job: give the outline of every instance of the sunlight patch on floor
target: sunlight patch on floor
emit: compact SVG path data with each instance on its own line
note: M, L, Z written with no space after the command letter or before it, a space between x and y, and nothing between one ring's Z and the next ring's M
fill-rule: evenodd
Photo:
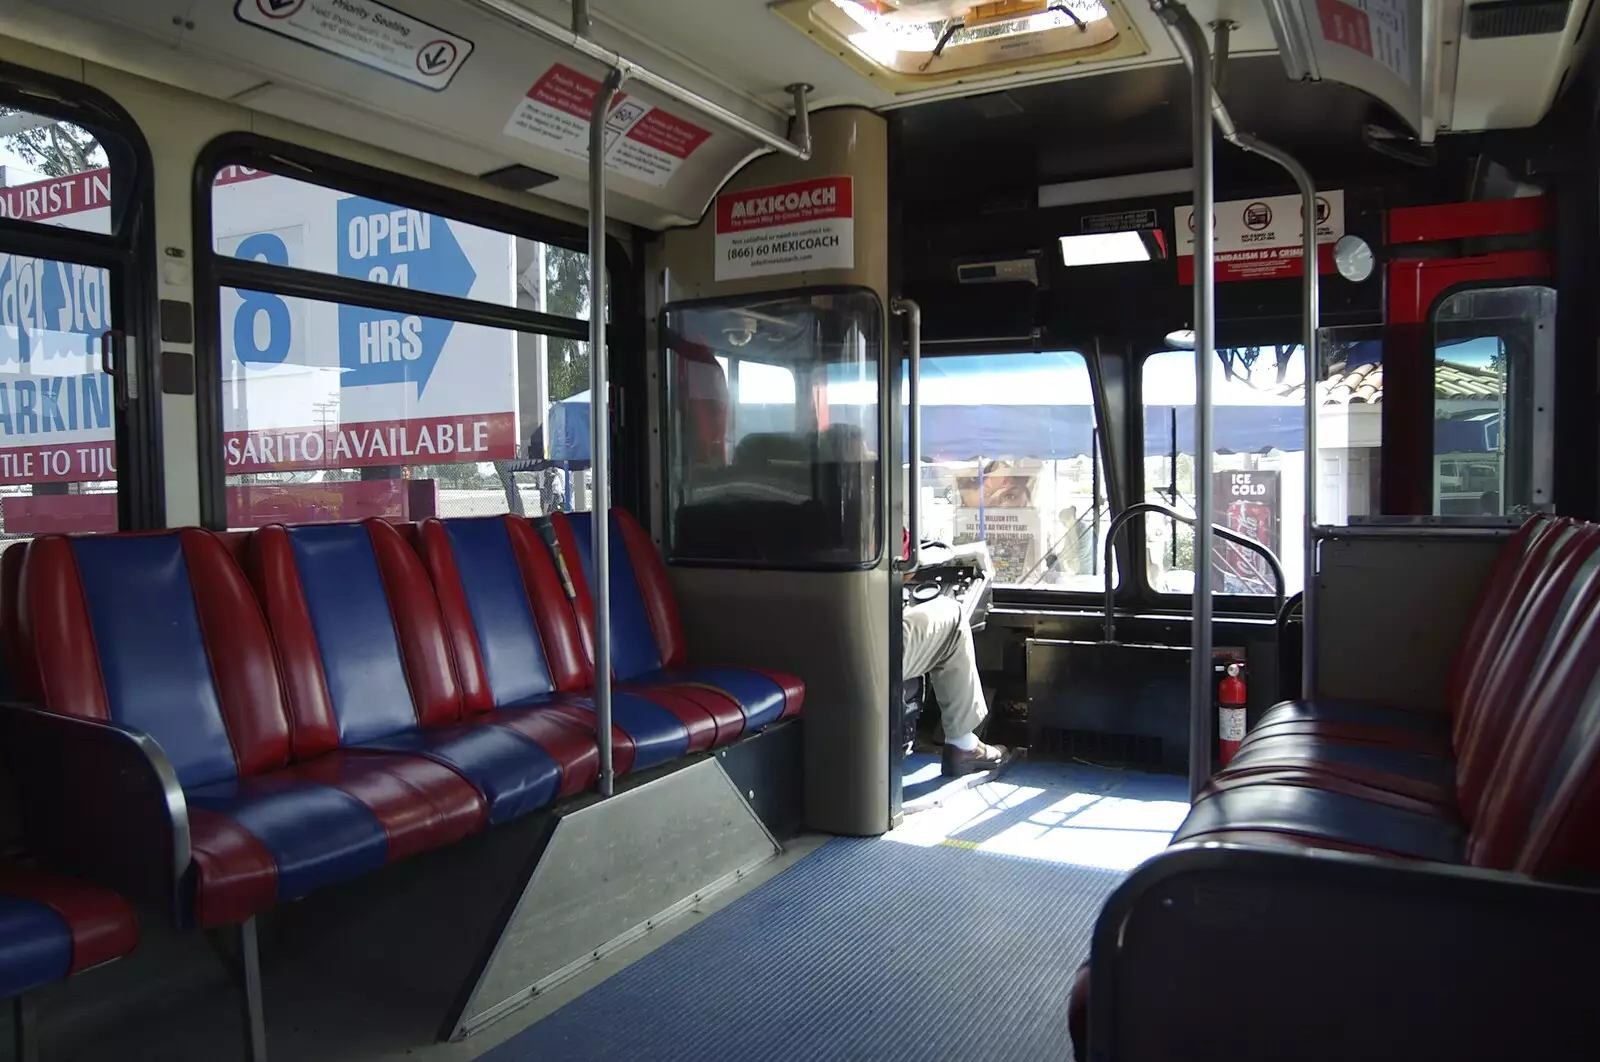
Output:
M885 840L924 847L940 846L1103 869L1128 870L1163 850L1189 810L1181 779L1113 772L1070 764L1033 763L1007 772L999 779L964 788L954 787L938 792L938 800L907 816L903 825L885 836ZM906 785L929 784L937 775L937 763L908 772Z

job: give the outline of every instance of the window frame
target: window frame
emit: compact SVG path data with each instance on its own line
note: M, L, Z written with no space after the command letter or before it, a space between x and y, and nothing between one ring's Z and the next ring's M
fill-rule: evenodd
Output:
M657 316L657 345L662 363L658 367L661 378L657 414L660 419L661 476L657 499L663 522L662 556L667 566L689 568L815 572L870 571L881 566L888 551L891 491L886 470L891 441L899 443L898 431L891 435L891 419L882 413L900 393L889 379L891 358L891 338L882 297L877 290L861 284L835 284L806 287L790 287L719 296L680 300L662 305ZM756 299L773 300L824 295L863 295L871 297L881 346L877 360L879 412L877 466L879 481L875 514L878 525L876 548L870 559L851 562L812 562L796 564L674 557L667 547L671 537L665 534L666 523L671 517L672 468L669 435L672 418L670 373L666 370L669 353L668 317L674 311L712 306L746 304Z
M1423 322L1424 336L1429 351L1430 417L1432 413L1432 400L1437 393L1439 311L1455 296L1468 292L1519 289L1546 289L1555 301L1555 311L1548 337L1533 347L1531 367L1534 379L1534 413L1531 432L1535 451L1530 458L1530 489L1536 491L1543 485L1544 499L1533 503L1530 508L1548 512L1555 512L1555 380L1557 368L1557 335L1561 312L1560 290L1553 276L1524 275L1504 278L1476 278L1459 282L1441 289L1430 302ZM1430 514L1429 520L1446 522L1451 526L1503 526L1515 516L1465 516ZM1429 482L1436 500L1438 494L1435 469L1439 456L1429 444Z
M166 501L163 432L158 286L152 282L156 267L154 164L148 142L135 119L114 98L90 85L0 61L0 105L72 123L92 133L104 133L108 165L113 172L110 233L84 232L0 217L0 242L15 254L75 262L106 269L122 333L134 341L122 343L122 358L132 358L139 387L136 396L126 394L127 374L119 371L112 380L116 408L113 446L117 461L118 530L145 530L166 527Z
M584 342L589 341L589 321L315 271L239 259L216 253L211 201L215 178L227 166L243 166L501 232L509 236L587 253L587 228L528 210L294 144L249 133L233 132L216 137L200 153L193 174L193 217L195 276L197 438L202 524L215 530L227 527L222 394L221 289L245 288L270 294L448 319L455 322ZM615 356L639 330L632 323L642 303L642 275L634 249L607 235L608 286L611 319L607 324L607 344L612 353L612 376L614 453L639 449L625 430L620 441L614 435L628 423L626 397L636 373L642 380L643 358L634 366ZM613 504L628 506L644 496L639 486L648 472L636 467L634 473L621 478L613 468Z
M1149 360L1157 355L1171 352L1171 348L1161 347L1147 350L1135 357L1129 422L1133 435L1131 444L1138 459L1130 461L1136 496L1142 500L1146 494L1144 440L1145 426L1144 375ZM1142 599L1153 602L1162 610L1176 610L1177 602L1191 602L1192 595L1158 591L1148 580L1146 536L1137 534L1130 528L1127 533L1137 566L1137 579L1127 581L1137 585ZM1246 595L1213 593L1214 613L1219 616L1276 616L1273 597L1269 595ZM1293 346L1302 345L1296 338L1274 343L1263 341L1258 345ZM1286 587L1285 600L1293 599L1296 592ZM1308 364L1307 378L1318 374ZM1216 348L1227 349L1220 337ZM1247 345L1242 341L1232 345Z

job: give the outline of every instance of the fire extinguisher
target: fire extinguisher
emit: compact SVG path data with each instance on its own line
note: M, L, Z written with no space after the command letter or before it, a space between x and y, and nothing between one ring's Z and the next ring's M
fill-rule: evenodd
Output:
M1219 686L1219 741L1221 766L1226 766L1236 754L1245 735L1247 688L1242 676L1243 665L1234 661L1226 666L1226 675Z

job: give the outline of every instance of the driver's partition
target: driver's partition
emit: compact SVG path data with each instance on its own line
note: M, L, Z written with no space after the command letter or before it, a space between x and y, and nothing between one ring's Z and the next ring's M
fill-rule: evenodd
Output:
M768 156L734 176L697 227L671 231L650 252L652 431L652 479L661 500L653 527L681 608L689 655L782 670L806 682L805 817L809 828L845 835L875 835L890 828L889 709L899 685L891 672L891 568L902 533L890 520L885 455L895 453L888 409L886 123L872 113L852 109L826 111L813 119L813 155L808 163Z

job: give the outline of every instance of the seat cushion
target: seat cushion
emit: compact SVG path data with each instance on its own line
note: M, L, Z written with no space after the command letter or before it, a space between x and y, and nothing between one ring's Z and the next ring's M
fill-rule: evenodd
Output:
M1172 841L1212 841L1235 840L1257 844L1263 837L1302 847L1321 847L1451 863L1462 862L1467 834L1461 823L1439 815L1397 808L1352 796L1299 785L1261 783L1213 793L1197 801Z
M643 770L682 758L692 752L690 727L678 714L686 710L683 705L638 693L614 689L612 696L613 746L613 765L617 773ZM590 696L564 696L552 710L577 721L592 733L594 726L594 704ZM698 724L703 734L711 730L708 719ZM710 745L703 735L699 742Z
M1454 810L1455 804L1455 762L1452 757L1388 746L1347 742L1315 735L1277 734L1260 737L1241 749L1231 762L1214 776L1211 784L1217 791L1269 778L1345 792L1401 807L1421 804Z
M779 673L732 667L689 667L658 670L639 677L628 684L628 688L693 690L698 689L721 698L731 702L737 709L741 725L738 732L725 737L727 719L720 727L718 744L724 744L747 732L751 732L798 713L804 694L803 684L797 678Z
M1246 736L1245 744L1270 736L1297 735L1316 736L1349 742L1377 744L1446 756L1451 752L1450 720L1444 716L1397 708L1373 702L1328 699L1284 702L1268 710Z
M17 867L0 868L0 998L6 998L129 954L138 944L137 922L132 908L117 894L89 883Z
M465 778L484 796L492 823L506 822L538 809L561 797L575 794L593 783L598 770L598 751L593 728L569 714L552 710L553 704L538 703L524 708L508 708L478 716L460 725L408 732L360 747L419 755L450 768Z
M238 923L281 902L298 898L322 887L358 877L399 859L454 842L481 829L486 819L485 802L476 789L454 770L427 758L364 750L340 750L266 774L187 790L195 871L195 922L202 927Z

